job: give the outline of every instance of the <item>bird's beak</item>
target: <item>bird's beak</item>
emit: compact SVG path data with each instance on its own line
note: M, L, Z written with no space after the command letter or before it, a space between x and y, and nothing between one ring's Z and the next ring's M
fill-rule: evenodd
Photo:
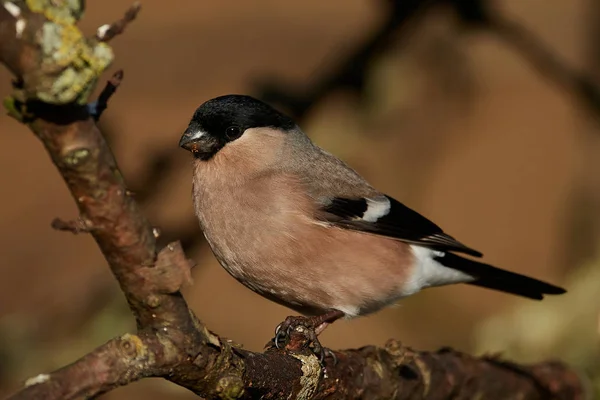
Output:
M179 143L179 146L185 149L194 153L201 151L203 151L202 147L204 147L202 142L204 141L203 137L207 135L201 131L194 131L187 129L182 136Z

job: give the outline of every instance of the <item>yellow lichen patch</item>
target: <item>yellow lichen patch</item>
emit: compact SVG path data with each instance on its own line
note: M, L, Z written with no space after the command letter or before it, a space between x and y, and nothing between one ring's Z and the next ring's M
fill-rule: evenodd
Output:
M89 149L83 148L78 148L68 152L63 159L66 164L72 167L77 166L81 164L89 157L90 153Z
M300 378L300 384L301 388L295 399L297 400L307 400L312 398L317 389L321 373L321 367L318 358L313 355L307 356L300 354L289 353L290 355L299 360L300 360L301 364L302 375Z
M371 358L368 358L367 361L370 368L377 374L380 379L383 379L384 368L380 362Z
M211 332L205 327L203 327L203 333L204 335L207 339L209 343L216 347L221 348L221 343L218 337Z
M92 92L99 77L111 63L114 57L112 49L105 43L92 39L85 38L75 23L80 18L83 11L83 6L81 0L27 0L27 4L31 11L43 14L49 20L44 23L36 38L41 49L42 67L43 75L39 78L34 87L27 90L29 97L33 96L37 99L53 104L62 104L74 102L84 105Z
M66 24L73 24L82 17L85 9L85 1L81 0L26 0L26 3L29 9L34 12L43 14L47 19Z
M49 103L60 104L71 102L86 103L88 97L93 90L97 80L102 72L110 65L114 56L111 48L105 43L100 43L84 38L78 28L73 25L66 25L54 22L48 22L43 25L40 41L42 52L42 62L44 70L54 72L51 85L40 85L40 89L35 95L41 100Z
M148 353L148 349L139 336L132 334L126 334L120 336L120 341L121 349L125 352L128 357L137 359L141 359L146 357Z
M217 384L216 390L220 398L224 400L233 400L241 397L244 393L244 384L241 378L237 376L233 375L228 375L220 378Z
M412 359L420 371L423 382L424 388L423 398L427 396L430 389L431 379L431 374L428 367L420 358L416 357Z

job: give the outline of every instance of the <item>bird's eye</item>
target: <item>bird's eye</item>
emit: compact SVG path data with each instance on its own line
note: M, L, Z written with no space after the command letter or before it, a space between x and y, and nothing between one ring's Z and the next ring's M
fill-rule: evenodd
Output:
M226 137L230 140L232 140L236 139L241 136L242 132L242 129L238 126L231 126L226 129L225 133Z

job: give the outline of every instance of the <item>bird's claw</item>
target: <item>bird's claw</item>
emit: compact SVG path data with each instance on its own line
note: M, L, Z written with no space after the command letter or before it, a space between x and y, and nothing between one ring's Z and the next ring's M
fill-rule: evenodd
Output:
M314 328L309 319L304 317L289 317L278 325L275 331L274 343L276 348L280 349L286 345L287 345L293 331L305 334L306 338L310 341L314 338L316 341L316 335L314 332Z
M277 327L275 331L274 344L277 349L281 349L280 345L282 340L287 341L287 340L289 336L287 330L288 329L282 329L283 322L277 326Z
M275 336L273 340L275 347L278 349L284 348L288 343L291 337L292 333L297 332L303 334L309 348L318 359L322 367L325 368L325 360L327 357L331 357L333 361L333 365L337 365L337 358L332 350L322 346L317 337L314 324L310 318L304 317L288 317L285 321L278 325L275 331Z
M338 362L338 359L334 352L331 349L324 347L322 349L322 358L320 359L321 365L324 365L325 360L328 356L332 358L333 365L336 366Z

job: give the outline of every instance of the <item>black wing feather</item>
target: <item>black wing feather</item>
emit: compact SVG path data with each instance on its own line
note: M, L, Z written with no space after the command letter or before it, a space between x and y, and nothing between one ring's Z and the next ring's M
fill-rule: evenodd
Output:
M388 196L381 196L380 201L387 199L390 203L390 211L373 222L368 221L363 218L369 206L369 202L364 198L358 198L354 199L335 197L327 205L322 208L320 218L336 226L348 229L361 231L384 236L419 245L440 251L453 251L460 252L481 258L481 253L464 245L449 235L445 234L441 228L420 214L394 199Z

